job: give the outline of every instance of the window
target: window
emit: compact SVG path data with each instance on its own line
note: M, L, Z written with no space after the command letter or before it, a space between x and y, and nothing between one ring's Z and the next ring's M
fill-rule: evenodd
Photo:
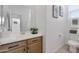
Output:
M75 17L79 17L79 5L69 5L68 8L69 13L69 17L72 17L70 18Z

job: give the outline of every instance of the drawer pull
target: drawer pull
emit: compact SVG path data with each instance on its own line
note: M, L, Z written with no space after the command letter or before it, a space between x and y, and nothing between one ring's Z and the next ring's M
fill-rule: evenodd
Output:
M8 47L8 49L13 48L18 46L20 45L16 45Z

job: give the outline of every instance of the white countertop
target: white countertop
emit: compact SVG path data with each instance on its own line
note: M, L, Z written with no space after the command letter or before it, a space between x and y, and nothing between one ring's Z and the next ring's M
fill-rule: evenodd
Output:
M27 33L25 34L20 34L16 36L4 38L0 38L0 45L6 44L19 41L24 40L25 40L36 37L41 36L43 35L41 33L35 34Z

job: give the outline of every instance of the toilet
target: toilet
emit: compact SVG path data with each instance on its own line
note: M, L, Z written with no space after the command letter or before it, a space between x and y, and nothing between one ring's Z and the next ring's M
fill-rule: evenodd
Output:
M76 53L77 51L78 48L79 50L79 42L78 42L74 40L68 40L68 42L67 42L69 46L69 51L73 53Z
M79 30L75 29L71 29L73 30L70 30L69 35L70 33L69 37L69 41L68 39L67 43L69 47L69 51L73 53L77 53L79 49Z
M70 20L69 33L69 39L68 37L69 41L68 39L67 43L69 47L69 51L73 53L75 53L79 52L79 18L71 18Z

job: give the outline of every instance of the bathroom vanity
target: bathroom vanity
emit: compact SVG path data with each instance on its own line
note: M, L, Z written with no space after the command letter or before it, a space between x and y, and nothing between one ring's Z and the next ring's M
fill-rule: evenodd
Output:
M36 14L35 16L33 15L37 12L35 12L35 8L32 8L32 6L20 6L16 5L18 6L8 5L0 5L0 11L1 9L0 18L0 22L1 20L0 25L0 30L1 34L0 41L0 52L3 53L41 53L43 49L42 48L42 44L43 38L41 37L43 37L39 32L38 34L24 33L30 31L31 26L32 27L37 27L35 26L39 27L36 25Z
M27 38L27 36L25 40L25 36L23 40L21 37L19 41L19 38L15 40L18 40L13 42L7 41L9 42L4 42L4 43L0 45L0 52L3 53L42 53L42 48L43 50L42 45L42 38L43 40L42 36L38 35L40 36L36 35L34 35L32 36ZM35 37L34 38L34 36L35 36ZM6 40L5 39L5 41L6 41Z

